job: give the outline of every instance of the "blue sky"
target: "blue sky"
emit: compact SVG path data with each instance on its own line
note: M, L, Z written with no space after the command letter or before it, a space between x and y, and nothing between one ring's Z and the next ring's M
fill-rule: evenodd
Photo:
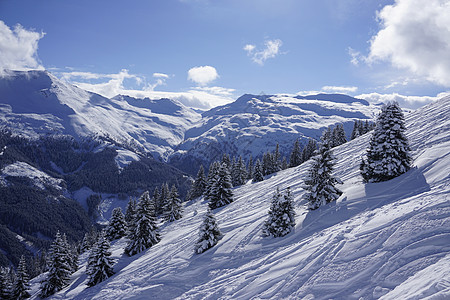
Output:
M110 96L119 92L139 96L171 96L192 107L205 108L228 102L244 93L275 93L340 92L377 100L396 98L406 106L416 107L450 90L450 59L450 1L436 0L399 0L395 1L349 0L231 0L227 1L189 0L139 1L42 1L0 0L0 52L11 51L9 58L0 59L0 68L43 67L58 76L85 88ZM30 49L22 52L8 47L10 38L18 40L16 47ZM30 56L26 65L17 53ZM34 35L23 39L20 33Z

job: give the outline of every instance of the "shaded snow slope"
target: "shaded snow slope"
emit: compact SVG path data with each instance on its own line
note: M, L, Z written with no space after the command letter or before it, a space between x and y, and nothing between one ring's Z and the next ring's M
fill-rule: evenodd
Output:
M309 163L283 171L257 184L249 183L234 190L235 202L214 211L220 228L224 236L215 247L199 255L194 254L194 247L207 203L200 199L188 204L183 219L162 227L162 241L143 253L130 258L122 255L125 240L121 240L113 245L114 257L119 260L115 268L117 275L94 287L88 289L84 267L73 275L71 285L52 299L296 299L397 299L401 298L420 299L433 296L437 299L448 299L450 295L450 281L448 269L450 256L450 180L448 168L450 164L450 97L413 112L406 118L407 132L413 150L414 166L409 172L388 182L363 184L358 169L361 155L368 144L369 134L334 149L337 159L336 174L345 182L341 187L344 193L337 202L309 212L301 199L303 182ZM289 186L293 192L297 214L295 231L282 238L261 238L261 229L267 214L272 194L277 186L283 189Z
M156 100L144 99L136 99L124 96L118 96L112 99L106 98L94 93L88 92L68 83L62 81L45 71L30 71L26 72L10 71L8 76L0 77L0 119L3 125L13 128L22 134L27 133L31 135L61 133L68 134L76 137L93 135L108 136L121 142L128 141L142 147L156 157L161 157L165 158L171 153L173 148L184 140L184 132L200 119L200 115L176 101L167 99Z
M171 162L181 169L195 173L197 169L193 171L188 169L192 160L208 166L210 162L221 158L222 153L243 156L246 160L251 155L255 158L268 151L274 151L278 142L280 146L280 152L288 158L294 142L298 138L302 144L306 144L308 137L318 139L321 135L323 130L332 125L342 123L349 138L356 119L371 120L378 111L378 107L370 104L366 101L343 95L327 95L323 94L308 96L282 95L260 96L245 94L232 103L219 107L214 108L202 114L203 118L197 125L186 132L186 140L177 148L178 152L171 157Z

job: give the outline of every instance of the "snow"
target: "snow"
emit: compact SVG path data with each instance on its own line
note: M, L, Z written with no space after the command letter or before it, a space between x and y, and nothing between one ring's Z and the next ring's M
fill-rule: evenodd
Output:
M3 182L3 184L7 184L7 179L5 178L9 176L20 177L27 177L31 179L33 184L37 187L43 190L46 188L45 185L48 185L59 190L64 189L59 185L64 181L61 179L56 179L39 170L28 164L24 162L16 162L6 166L0 171L0 182Z
M120 170L121 170L132 162L135 161L139 161L140 159L139 155L138 155L134 152L124 149L116 149L117 153L117 156L115 157L115 161L119 169Z
M450 96L406 116L407 135L411 143L414 166L410 171L388 182L363 184L359 171L360 157L368 145L369 136L365 135L334 149L337 160L335 175L345 182L339 187L344 193L337 201L309 212L302 198L304 192L301 187L310 163L282 171L258 183L249 183L233 190L235 201L214 211L223 238L212 248L201 254L193 254L199 229L208 206L206 201L199 199L186 204L184 217L161 227L161 241L142 253L131 257L123 256L126 238L112 244L112 257L116 259L115 275L92 288L86 288L87 279L84 266L73 275L70 286L55 295L52 299L266 299L435 299L448 299L450 294L450 178L448 170L450 151L450 127L447 121L450 114ZM268 238L261 235L274 190L278 186L281 191L290 186L296 212L296 225L292 233L280 238ZM36 278L33 282L34 291L38 282Z

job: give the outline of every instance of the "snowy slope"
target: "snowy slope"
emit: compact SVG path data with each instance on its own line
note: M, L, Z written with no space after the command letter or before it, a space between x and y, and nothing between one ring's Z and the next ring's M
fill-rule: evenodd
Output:
M200 119L200 115L175 100L163 99L159 100L141 99L119 96L109 99L94 93L88 92L60 80L46 71L30 71L26 72L10 71L8 76L0 77L0 119L2 124L14 129L21 133L30 135L54 133L62 133L71 135L76 137L94 135L109 136L121 142L128 141L142 147L156 157L166 157L172 152L172 148L184 141L184 132Z
M300 139L301 143L306 144L308 137L318 139L328 126L342 123L346 132L350 136L355 119L371 120L378 111L378 107L370 104L366 101L343 95L329 95L323 94L308 96L284 95L260 96L245 94L232 103L219 107L214 108L202 114L202 120L197 125L186 132L186 140L177 147L178 151L171 158L171 163L186 171L192 171L188 169L190 162L196 161L208 166L212 160L220 159L223 153L235 155L248 159L251 154L254 158L261 157L266 151L273 151L279 142L281 154L288 157L295 139Z
M200 255L194 255L194 245L207 204L200 199L187 205L184 218L162 228L162 241L143 253L130 258L123 255L124 238L113 245L113 255L118 261L115 267L117 274L95 287L87 288L84 267L74 274L70 286L53 297L53 299L278 299L426 299L448 299L450 295L450 179L448 168L450 164L450 96L414 112L407 116L407 133L413 150L414 168L405 174L388 182L364 185L358 173L360 157L368 143L369 136L365 135L335 149L337 159L336 174L345 182L341 188L345 192L337 202L311 212L307 211L301 198L303 191L301 187L309 163L280 172L260 183L249 183L234 190L236 202L214 211L224 236L215 247ZM267 213L271 197L276 185L282 189L290 186L294 195L297 215L295 232L281 238L261 238L261 229ZM37 291L37 278L32 291Z

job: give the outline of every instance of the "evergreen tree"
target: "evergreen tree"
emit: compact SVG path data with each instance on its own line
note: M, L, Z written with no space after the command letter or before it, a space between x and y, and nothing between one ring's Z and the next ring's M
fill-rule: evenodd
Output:
M30 297L31 296L29 292L28 292L30 288L29 284L29 280L26 268L26 264L24 256L22 255L18 266L16 276L16 280L15 280L12 292L13 299L26 299Z
M217 244L217 242L221 239L222 235L218 227L216 220L212 212L209 207L199 231L199 238L195 246L195 252L198 254L202 253Z
M322 132L321 141L328 143L332 148L333 145L333 141L332 143L333 137L332 130L331 126L328 127Z
M183 208L182 201L180 200L177 188L173 184L168 200L164 209L164 219L167 221L171 222L179 219L182 218Z
M125 215L125 220L127 224L128 229L133 226L134 218L135 220L136 211L137 207L136 200L130 197L129 201L126 208Z
M81 243L80 248L80 253L84 253L85 252L91 248L91 246L89 242L89 238L88 233L85 233L85 234Z
M88 261L87 269L86 273L90 276L87 285L91 287L101 282L110 277L114 274L113 267L114 261L111 257L110 245L109 241L106 237L104 231L99 235L99 239L92 249Z
M50 251L49 264L48 268L49 268L47 276L41 285L40 297L45 298L59 291L65 287L68 283L70 276L72 272L67 255L66 251L64 247L62 238L59 232L57 232L54 242L52 244Z
M268 218L265 222L264 226L263 233L266 236L280 237L285 235L292 231L295 226L295 213L293 205L293 200L289 187L286 191L285 195L282 196L280 192L278 186L272 198L272 200Z
M209 168L207 179L207 184L205 194L206 199L210 199L210 195L211 193L212 187L215 181L217 181L218 172L220 165L220 163L216 161L212 163L211 164Z
M293 149L290 155L289 166L290 167L295 167L301 164L302 162L302 154L301 152L299 140L297 139L294 144Z
M11 270L8 268L0 267L0 299L10 299L12 296L13 283L11 278L10 273Z
M375 129L370 140L369 147L367 151L366 156L362 161L360 168L365 182L377 182L386 181L396 177L404 173L410 169L412 159L409 153L410 149L405 134L404 117L402 111L397 102L390 102L382 107L381 113L378 116Z
M253 180L253 182L259 182L264 180L262 168L261 164L259 159L257 159L254 167Z
M279 144L277 143L275 151L273 155L273 164L272 169L273 167L273 173L281 170L281 155L279 149Z
M107 227L106 228L106 237L110 240L120 239L122 237L126 236L127 228L127 222L125 221L125 217L120 207L117 207L113 209L112 213L111 218Z
M335 147L343 144L347 142L347 140L345 136L345 132L344 128L342 124L337 124L332 133L333 138L332 139L333 143L332 147Z
M287 170L285 169L289 168L286 157L283 157L282 163L281 165L281 169L283 170Z
M159 191L158 187L155 187L153 194L152 200L153 199L154 199L155 207L157 207L158 203L157 203L161 196L159 192Z
M310 159L314 154L317 149L317 142L313 139L310 138L308 141L307 145L304 148L302 152L302 161L306 161Z
M229 155L225 154L223 154L222 161L222 165L224 162L226 166L229 170L229 172L232 166L232 163ZM221 163L218 164L221 165Z
M201 165L197 174L197 176L192 186L190 194L190 199L194 199L200 197L205 193L207 185L207 182L205 177L203 165Z
M139 200L137 207L136 215L134 225L129 235L129 241L125 249L125 253L130 256L141 252L159 242L160 240L159 230L156 223L155 210L149 195L148 191L142 194Z
M306 179L304 189L307 191L303 197L308 201L308 207L312 210L316 209L321 206L336 200L342 193L339 189L334 186L337 184L341 184L342 182L331 174L334 166L334 157L328 143L324 142L319 146L318 155L313 157L313 161Z
M233 158L231 165L231 170L230 174L233 187L235 187L241 185L240 179L240 172L238 163L234 157Z
M250 156L247 169L248 170L247 175L247 179L249 180L253 179L253 173L254 169L253 162L253 158L254 157Z
M71 273L75 272L78 268L78 254L76 251L72 251L74 250L72 246L68 243L67 238L65 232L62 236L62 245L65 252L66 258L67 256L67 261L71 269Z
M166 182L161 186L161 190L160 197L156 204L155 210L157 215L159 215L163 213L164 212L164 208L166 205L170 195L170 192L168 183Z
M231 178L227 166L223 162L218 171L217 178L215 182L213 183L209 197L210 198L209 207L213 209L226 205L233 202L233 198Z
M352 140L360 136L361 134L360 122L359 120L355 120L355 121L351 135L351 140Z

